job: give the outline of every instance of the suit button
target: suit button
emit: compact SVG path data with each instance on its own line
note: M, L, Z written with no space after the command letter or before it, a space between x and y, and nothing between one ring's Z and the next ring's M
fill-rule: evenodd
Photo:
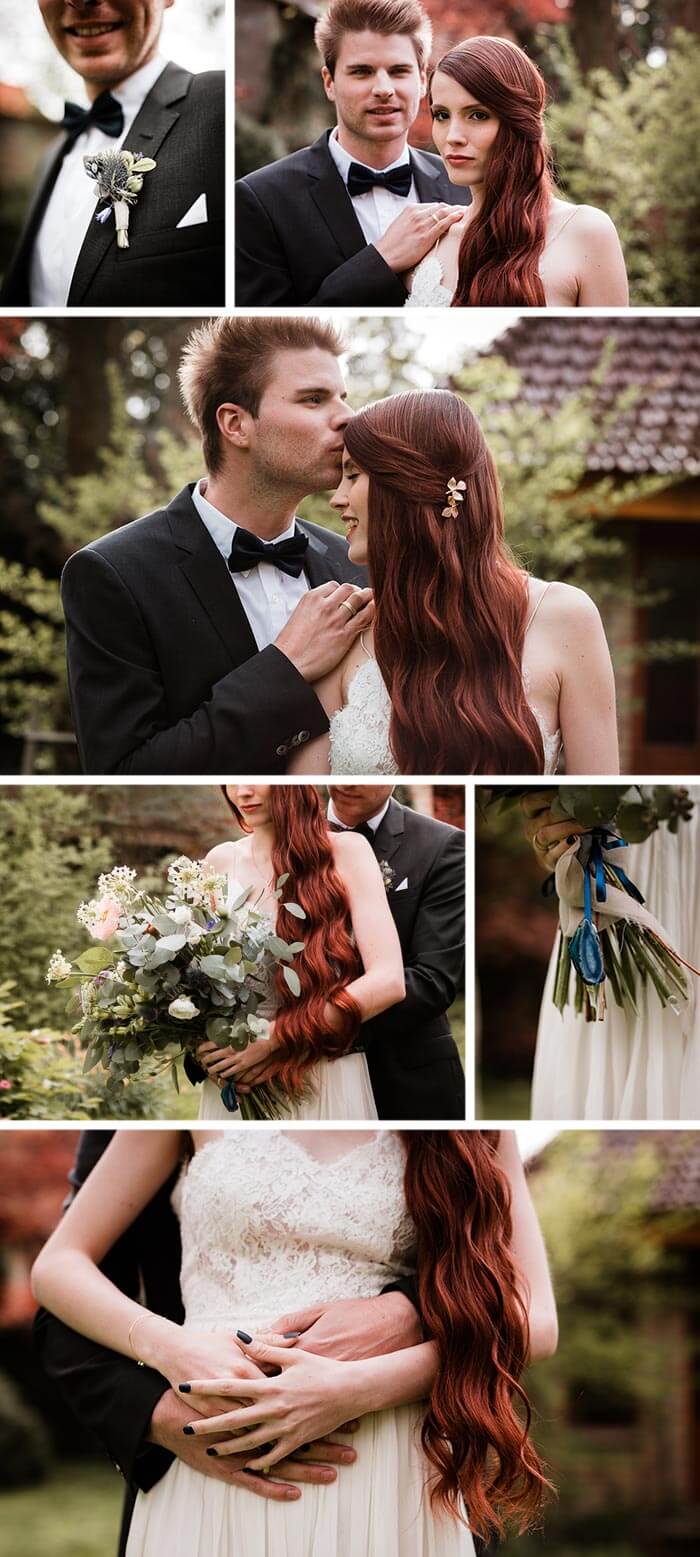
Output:
M305 730L299 733L298 740L300 744L305 742L310 739L310 732Z
M281 756L285 756L288 752L289 748L288 744L284 743L276 747L276 755Z

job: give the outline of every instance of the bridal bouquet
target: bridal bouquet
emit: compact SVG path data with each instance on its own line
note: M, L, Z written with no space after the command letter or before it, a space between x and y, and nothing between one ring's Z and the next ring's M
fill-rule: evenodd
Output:
M120 865L98 879L98 898L80 905L76 918L98 944L71 960L56 950L48 966L47 981L72 989L70 1007L81 1012L73 1031L86 1043L85 1072L100 1064L108 1074L107 1089L120 1087L145 1066L170 1067L177 1087L176 1059L206 1040L242 1051L251 1041L269 1036L266 1018L256 1014L261 1003L269 998L274 975L281 965L286 983L296 997L302 990L293 962L305 943L287 943L275 934L268 918L248 905L249 888L227 907L227 881L204 864L181 856L168 869L169 891L163 900L138 888L135 870ZM238 1100L232 1080L222 1088L222 1102L232 1112L240 1105L243 1118L275 1118L285 1110L285 1097L273 1084L263 1083ZM286 910L301 920L306 916L298 904L285 901ZM275 896L280 900L287 875L277 880Z
M677 834L681 821L689 820L694 805L686 789L670 786L591 786L561 785L551 787L553 817L571 818L587 830L562 855L542 891L555 890L559 900L560 931L553 999L562 1013L572 996L575 1009L591 1021L604 1018L608 985L616 1004L637 1014L637 986L651 981L662 1004L679 1012L678 1000L687 998L686 967L690 967L668 942L664 928L645 907L642 895L621 866L618 852L629 843L644 843L662 823ZM481 792L482 811L504 810L518 803L525 794L542 790L541 786L501 787Z

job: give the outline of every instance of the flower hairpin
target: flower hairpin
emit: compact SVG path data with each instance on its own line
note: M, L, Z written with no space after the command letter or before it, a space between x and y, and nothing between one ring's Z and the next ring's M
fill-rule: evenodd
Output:
M129 247L128 229L131 205L135 204L143 186L143 176L157 166L155 160L147 157L141 157L123 148L85 156L83 160L87 175L97 183L96 196L99 204L104 202L104 208L96 212L96 220L102 224L109 218L110 212L114 212L118 246L123 249Z
M442 517L457 518L459 511L457 505L464 500L463 495L466 490L466 484L464 480L459 481L453 477L448 481L446 491L447 505L442 511Z

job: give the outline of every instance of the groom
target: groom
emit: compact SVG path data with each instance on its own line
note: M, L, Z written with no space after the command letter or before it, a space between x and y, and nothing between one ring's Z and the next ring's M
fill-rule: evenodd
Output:
M60 140L52 147L43 167L23 232L0 294L0 304L41 307L86 306L214 306L225 301L224 72L193 73L167 61L159 51L164 12L175 0L37 0L42 18L57 52L83 80L90 108L67 103ZM107 219L96 221L96 184L86 171L84 157L127 150L156 164L143 175L143 188L129 208L128 248L117 245L115 213L109 203L100 206Z
M379 863L386 888L387 900L400 940L406 988L405 999L363 1025L362 1034L379 1119L462 1121L465 1115L464 1074L447 1013L457 995L464 992L465 892L465 841L463 832L403 805L393 799L393 785L329 785L328 822L334 831L355 831L367 838ZM202 1080L204 1069L223 1055L205 1044L196 1061L189 1056L184 1064L190 1081ZM248 1073L237 1089L240 1093L273 1072L263 1067Z
M209 320L191 334L181 363L180 380L188 412L201 434L208 476L176 496L168 506L94 541L70 558L63 572L62 593L67 632L68 678L75 728L84 772L144 774L283 773L288 753L328 728L328 719L312 685L338 663L373 616L365 573L348 562L346 542L333 532L294 517L304 495L329 489L340 479L343 432L350 416L338 360L342 342L331 324L307 317L221 317Z
M427 88L426 71L432 42L431 23L419 0L331 0L316 26L315 41L323 61L322 78L326 95L336 109L337 125L310 146L242 178L236 186L236 304L240 306L335 305L404 306L408 294L403 279L452 225L471 198L468 190L451 185L438 156L408 147L407 137Z
M125 1479L127 1488L118 1554L124 1555L136 1492L150 1490L164 1475L176 1456L199 1472L282 1503L298 1497L294 1483L327 1483L356 1457L354 1450L321 1440L276 1466L269 1479L244 1471L242 1463L249 1455L207 1458L204 1443L196 1437L183 1437L182 1428L197 1415L157 1372L81 1336L42 1309L35 1320L34 1339L43 1367L81 1424L92 1433ZM337 1301L317 1310L279 1316L279 1328L301 1332L300 1343L305 1349L344 1360L390 1352L422 1341L415 1279L390 1284L377 1298ZM127 1295L137 1300L142 1290L147 1307L178 1324L184 1320L178 1277L181 1259L179 1226L171 1204L172 1178L158 1193L105 1258L101 1269ZM106 1147L112 1132L88 1131L83 1133L70 1179L75 1191L80 1188Z

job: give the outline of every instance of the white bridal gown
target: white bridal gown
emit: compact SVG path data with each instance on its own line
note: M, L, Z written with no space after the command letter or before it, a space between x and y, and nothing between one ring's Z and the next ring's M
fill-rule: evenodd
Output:
M415 1232L403 1199L404 1153L399 1137L388 1130L369 1134L367 1141L327 1163L306 1151L304 1132L231 1130L205 1145L190 1163L174 1197L182 1230L182 1291L188 1328L260 1331L283 1312L343 1298L376 1296L388 1282L415 1269ZM339 1468L336 1482L321 1486L303 1485L299 1501L281 1505L201 1474L177 1460L150 1492L137 1495L126 1557L362 1557L474 1557L473 1541L467 1529L454 1518L434 1514L424 1487L428 1468L420 1446L421 1406L406 1406L363 1416L359 1431L346 1439L357 1451L357 1463Z
M330 723L329 770L332 774L396 774L398 770L389 742L391 711L389 695L375 659L360 640L367 659L355 672L348 687L346 704L332 716ZM556 772L562 751L561 730L549 731L540 710L530 701L527 675L523 673L524 690L542 736L544 755L543 773L550 775ZM529 619L528 628L543 596L544 590Z
M700 979L687 969L688 1001L680 1001L680 1016L661 1004L652 986L638 987L638 1016L619 1008L609 993L604 1020L589 1024L568 1005L562 1016L551 1002L556 957L555 942L540 1013L532 1092L532 1117L538 1119L700 1119ZM620 851L620 864L642 892L648 908L667 930L669 944L685 959L700 967L700 786L689 790L696 803L689 823L681 822L676 836L663 826L645 843Z
M377 1119L377 1115L365 1053L353 1053L334 1060L321 1060L305 1074L305 1095L300 1101L290 1100L283 1119L308 1120L324 1119L345 1120ZM200 1120L240 1121L240 1111L229 1112L222 1101L219 1087L208 1079L202 1084L199 1115ZM275 998L272 993L257 1009L257 1015L273 1020L276 1008ZM234 903L244 890L244 886L229 876L229 904ZM245 904L238 912L239 917L247 912ZM274 917L270 915L270 922L274 927Z

